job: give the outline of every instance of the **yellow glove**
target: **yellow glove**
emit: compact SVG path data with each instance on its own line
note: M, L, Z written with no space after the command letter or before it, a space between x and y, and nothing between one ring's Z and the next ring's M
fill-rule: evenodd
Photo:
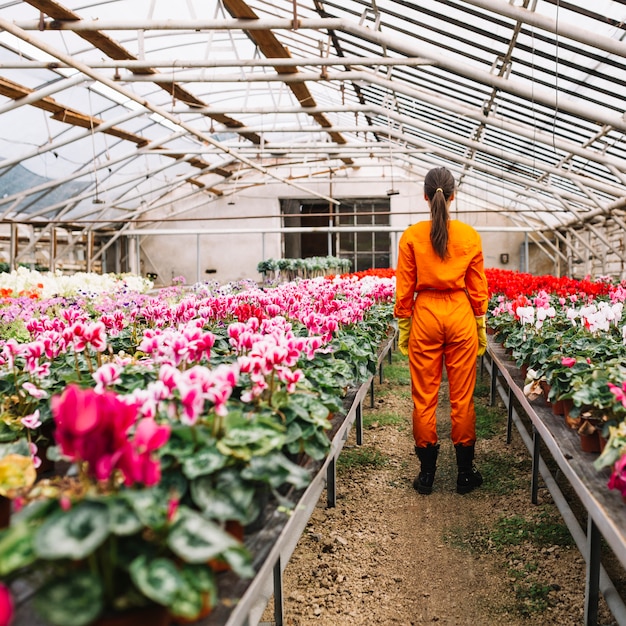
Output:
M487 347L487 343L486 326L485 315L481 316L476 316L476 320L478 337L478 351L477 356L482 356L485 352Z
M408 356L409 353L408 348L409 338L411 326L411 318L399 318L398 321L399 334L398 339L398 347L400 351L404 356Z

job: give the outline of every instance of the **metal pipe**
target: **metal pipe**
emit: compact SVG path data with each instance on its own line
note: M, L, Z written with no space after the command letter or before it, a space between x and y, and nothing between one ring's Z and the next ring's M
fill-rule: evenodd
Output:
M167 228L162 229L154 228L128 228L123 232L123 236L149 236L182 235L217 235L240 234L254 234L263 233L268 234L291 233L322 233L326 232L337 233L346 232L344 233L403 232L407 226L380 226L339 226L299 227L268 227L246 228L226 228L222 229L188 228L177 229ZM505 227L475 226L474 228L479 232L528 232L529 228L519 226Z
M412 66L431 65L431 60L418 57L391 57L377 56L373 57L349 56L342 57L332 56L330 57L290 57L242 59L218 59L212 58L183 60L179 59L123 60L112 60L90 62L89 66L93 69L127 69L131 71L147 69L166 68L180 69L193 68L260 67L327 66L339 65L348 66L356 65L361 66ZM9 61L3 60L0 66L4 69L28 70L33 69L51 69L51 63L47 61ZM67 64L54 62L54 69L69 68Z
M80 74L76 74L68 78L52 82L52 83L17 99L12 99L8 102L0 107L0 114L17 109L23 106L32 104L60 91L70 88L88 80L87 76Z
M130 90L123 88L115 81L102 76L93 70L86 64L75 59L55 49L27 33L6 19L0 18L0 28L41 50L70 65L87 76L119 93L148 110L161 116L170 122L210 145L216 147L252 168L257 170L292 187L335 204L341 204L336 200L315 192L302 185L278 176L251 160L237 154L236 150L216 140L210 135L182 121L165 109L152 103Z
M103 19L59 20L18 20L14 22L16 26L25 31L54 31L63 30L77 32L130 30L145 31L161 31L184 30L195 32L206 30L226 31L231 30L251 31L268 30L293 30L293 20L275 17L251 19L205 19L183 20L128 19L120 20ZM598 33L559 20L558 28L555 20L524 9L503 3L499 0L465 0L470 4L478 6L521 22L530 24L539 28L590 46L626 58L626 43ZM373 30L341 18L303 18L298 20L298 30L313 30L324 31L329 30L342 31L355 25L364 30Z
M345 19L322 18L318 19L303 19L299 21L299 30L309 29L324 31L330 30L341 31L405 54L409 57L420 57L432 60L436 65L453 73L522 97L529 101L545 105L599 124L604 124L626 131L626 121L622 115L610 109L559 98L556 91L510 77L502 77L463 62L461 54L452 58L435 45L426 44L414 38L404 41L396 34L368 28ZM42 49L44 44L27 35L26 30L68 30L79 32L117 30L187 30L196 32L203 30L293 30L293 24L290 19L266 19L186 20L124 20L34 21L19 21L14 23L0 19L0 27ZM626 42L563 23L560 19L557 30L560 35L622 57L626 57ZM514 18L528 22L552 32L557 32L555 21L548 18L532 20L536 14L518 8ZM54 51L49 54L78 69L80 65L89 70L87 65L72 62L71 58ZM482 0L491 11L503 10L503 2ZM138 101L134 93L131 99ZM109 86L114 81L106 81Z

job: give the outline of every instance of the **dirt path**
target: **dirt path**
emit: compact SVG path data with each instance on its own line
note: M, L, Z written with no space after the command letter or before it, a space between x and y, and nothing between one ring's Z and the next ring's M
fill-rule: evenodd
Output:
M364 446L356 447L353 432L342 455L337 485L337 507L328 509L324 493L284 573L284 614L286 626L410 625L437 623L457 626L583 624L585 564L574 544L563 540L560 518L546 490L541 490L539 506L531 505L529 488L530 464L528 453L518 436L508 447L504 439L504 415L493 436L477 443L477 464L485 476L485 486L464 497L455 493L456 469L449 431L447 388L443 384L438 415L441 448L434 490L430 496L420 496L411 487L417 468L409 422L411 405L407 374L403 379L376 385L376 408L369 410L369 397L364 404ZM543 528L547 519L557 530L555 536L540 542L525 537L528 528ZM612 617L602 602L600 624L613 624ZM273 620L269 607L262 620ZM401 415L400 423L388 423ZM398 367L407 366L400 359Z

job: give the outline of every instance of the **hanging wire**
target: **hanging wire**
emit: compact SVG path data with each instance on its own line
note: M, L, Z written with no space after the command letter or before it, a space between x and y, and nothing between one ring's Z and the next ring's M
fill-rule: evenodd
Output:
M553 150L557 153L556 144L556 127L559 102L559 27L560 5L560 0L556 0L555 32L555 106L553 120L552 136Z

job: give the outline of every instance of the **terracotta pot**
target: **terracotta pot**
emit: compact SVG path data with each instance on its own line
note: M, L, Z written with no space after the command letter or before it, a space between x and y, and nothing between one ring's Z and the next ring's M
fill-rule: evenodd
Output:
M90 626L170 626L171 622L171 616L165 607L157 605L139 608L121 612L109 614L102 616L92 623Z
M526 379L526 377L528 370L528 364L524 363L523 363L520 368L520 371L523 378Z
M553 414L558 415L564 415L565 411L564 400L557 400L553 403L552 404L552 408Z
M564 416L566 424L571 428L576 430L580 427L582 420L580 417L571 417L570 412L574 405L572 399L564 399L563 402L564 412Z
M170 615L171 620L172 624L181 625L193 624L206 617L210 614L212 610L211 601L211 594L205 593L203 596L203 604L202 608L199 613L192 618L187 618L179 616L174 615Z
M10 524L12 502L10 498L0 495L0 529L7 528Z
M239 541L243 543L244 535L244 527L238 520L226 521L224 530L229 534ZM212 570L216 573L229 570L230 566L227 562L220 558L217 558L208 560L208 564Z
M596 430L593 434L580 434L581 449L586 452L595 453L600 452L600 443L599 434Z
M544 400L548 406L551 406L551 402L548 398L551 387L545 380L541 380L540 383Z

